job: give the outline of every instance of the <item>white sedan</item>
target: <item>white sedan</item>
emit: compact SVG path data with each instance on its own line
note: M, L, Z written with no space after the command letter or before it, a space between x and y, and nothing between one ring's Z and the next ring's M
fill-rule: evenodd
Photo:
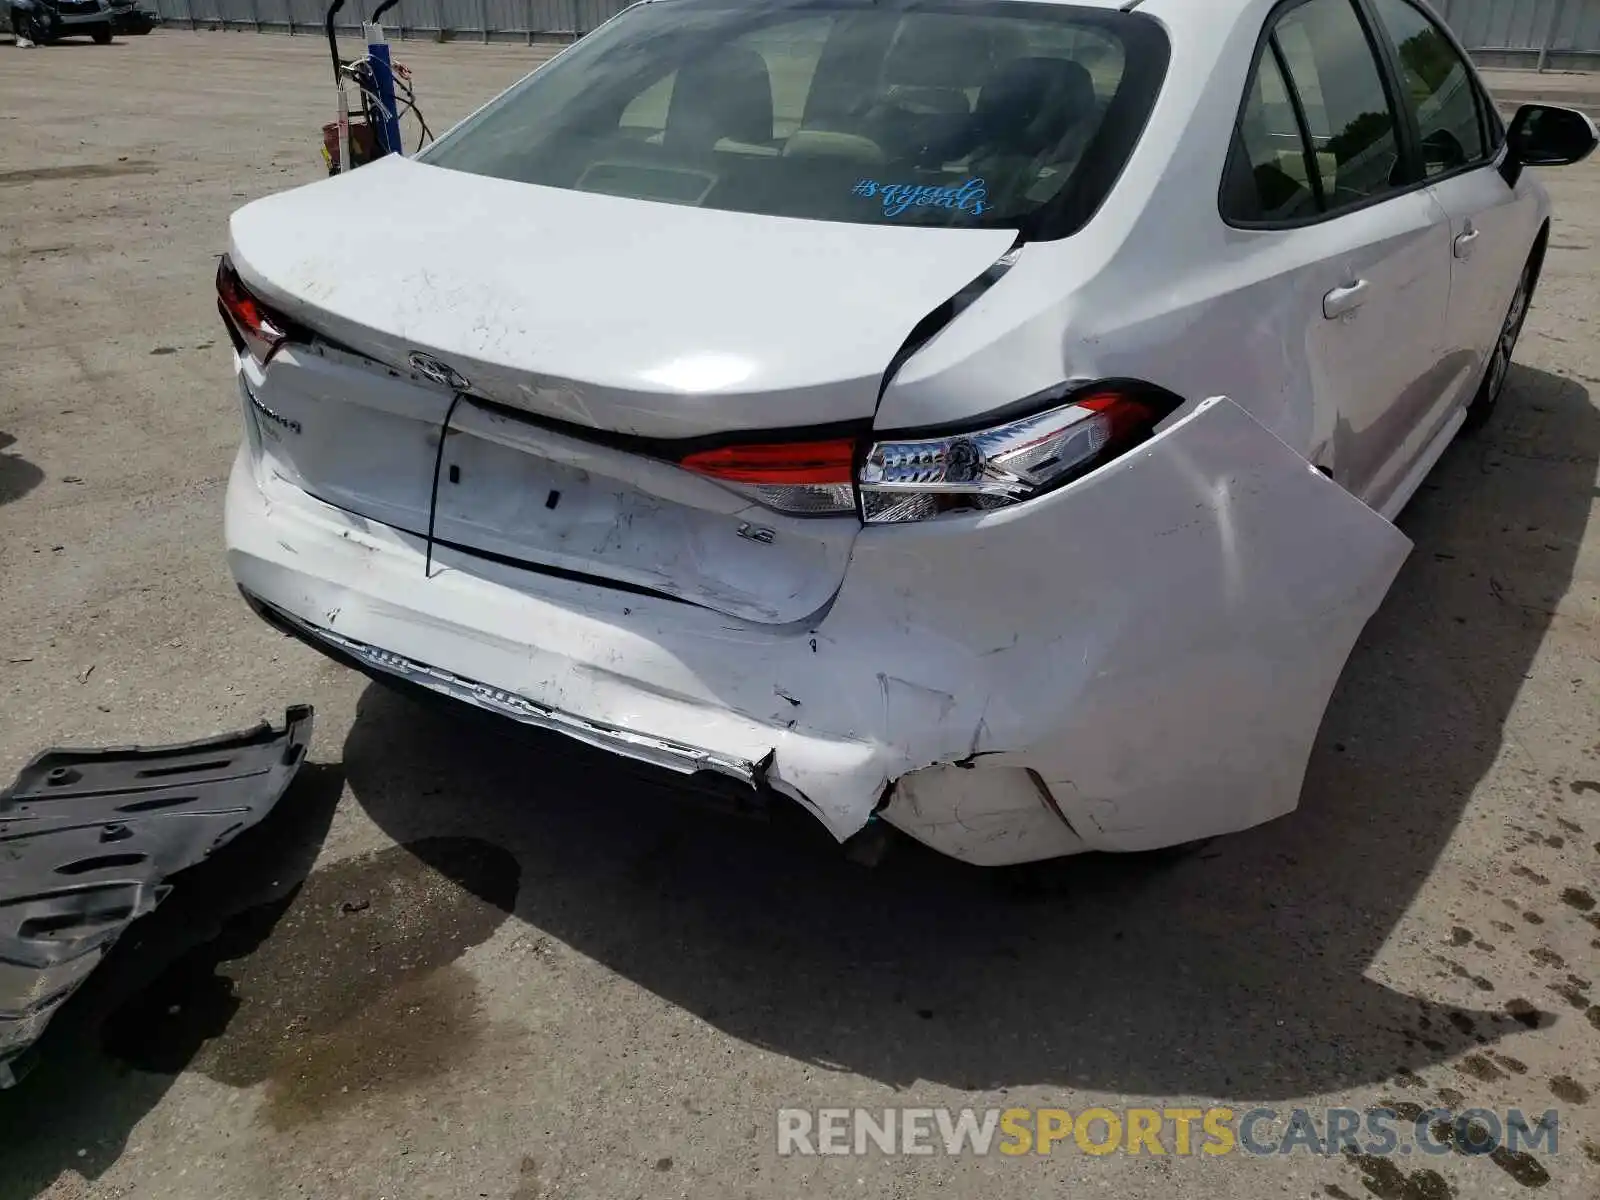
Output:
M843 842L880 819L948 854L982 865L1164 846L1249 827L1294 809L1320 717L1348 652L1411 548L1391 522L1452 438L1494 406L1548 241L1550 204L1526 166L1578 161L1597 140L1583 114L1530 105L1506 129L1468 59L1434 16L1410 0L1027 2L1020 0L649 0L606 23L411 159L392 158L239 209L217 280L247 433L227 491L227 554L238 585L265 618L351 665L771 803L801 804Z

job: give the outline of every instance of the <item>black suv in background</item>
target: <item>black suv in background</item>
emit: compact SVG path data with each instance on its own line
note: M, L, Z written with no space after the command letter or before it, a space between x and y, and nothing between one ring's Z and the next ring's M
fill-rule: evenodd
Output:
M11 28L20 44L33 43L42 44L73 36L89 36L98 44L109 43L115 34L140 35L150 33L159 18L137 6L137 0L7 0Z

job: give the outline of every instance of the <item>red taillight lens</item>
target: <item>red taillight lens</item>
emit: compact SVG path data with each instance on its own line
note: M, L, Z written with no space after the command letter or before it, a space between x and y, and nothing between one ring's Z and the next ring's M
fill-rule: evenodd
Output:
M821 442L762 444L725 447L693 453L681 459L681 465L690 470L725 481L748 483L825 484L851 482L855 447L853 439L836 439Z
M219 263L216 281L219 308L237 349L247 350L263 367L295 331L294 324L270 309L247 290L228 258L225 254Z
M822 441L741 445L696 452L680 459L681 467L716 480L776 510L799 515L831 515L855 511L854 466L857 445L853 439L845 438Z
M1105 418L1108 432L1108 445L1113 451L1124 447L1130 441L1141 440L1149 434L1157 424L1173 411L1175 405L1158 401L1152 397L1115 392L1097 392L1074 400L1075 406L1101 414Z

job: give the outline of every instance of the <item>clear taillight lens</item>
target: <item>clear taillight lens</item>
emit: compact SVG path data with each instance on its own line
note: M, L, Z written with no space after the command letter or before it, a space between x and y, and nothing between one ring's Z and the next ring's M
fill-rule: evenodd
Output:
M1174 406L1118 392L1087 393L1067 404L990 428L938 437L888 440L874 444L867 453L859 477L861 513L867 523L893 523L919 520L953 511L993 509L1014 504L1061 485L1145 437Z
M858 512L867 523L909 522L955 512L993 509L1015 504L1071 481L1147 438L1180 401L1175 396L1138 385L1120 391L1103 384L1089 389L1064 385L1030 398L1047 409L987 428L938 436L888 438L870 444L863 458L856 439L738 445L696 452L680 459L679 464L775 510L795 515L826 516Z

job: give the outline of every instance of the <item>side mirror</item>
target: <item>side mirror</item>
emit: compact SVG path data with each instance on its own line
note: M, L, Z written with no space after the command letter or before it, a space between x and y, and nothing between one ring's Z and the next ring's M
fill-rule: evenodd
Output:
M1539 104L1525 104L1518 109L1508 129L1507 140L1510 154L1522 166L1569 165L1583 160L1594 150L1600 137L1593 122L1583 113L1575 109Z

